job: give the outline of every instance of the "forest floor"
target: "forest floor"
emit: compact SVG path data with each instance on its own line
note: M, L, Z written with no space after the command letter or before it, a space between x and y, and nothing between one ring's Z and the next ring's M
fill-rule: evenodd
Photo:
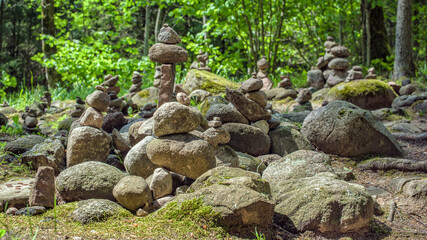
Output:
M382 214L377 214L372 220L369 228L358 233L338 236L328 236L313 232L291 233L274 224L271 229L245 229L246 237L241 237L238 230L231 231L221 227L210 221L206 221L204 216L194 217L183 216L174 218L166 211L144 217L140 217L132 215L113 218L100 222L83 225L74 222L69 216L75 208L75 204L58 205L55 209L51 209L41 215L29 217L25 216L13 216L0 213L0 231L5 228L16 236L12 239L156 239L306 239L427 239L427 197L416 198L408 197L393 190L390 185L390 180L399 177L415 177L427 178L427 173L394 171L363 171L357 168L357 163L363 160L332 156L334 167L344 167L353 170L354 177L350 182L360 184L366 187L382 210ZM18 160L11 163L0 162L0 184L10 179L21 177L34 177L36 172L20 164ZM427 143L399 142L405 150L405 158L417 160L426 160ZM411 124L425 126L427 120L426 116L416 116L411 119ZM397 204L396 213L393 222L387 221L390 210L390 206L393 201ZM0 134L1 143L15 140L16 136ZM169 211L182 211L174 209ZM197 207L193 210L197 212Z

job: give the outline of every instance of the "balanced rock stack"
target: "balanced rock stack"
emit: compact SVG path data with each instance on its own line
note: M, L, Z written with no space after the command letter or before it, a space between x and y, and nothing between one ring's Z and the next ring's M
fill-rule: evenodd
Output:
M154 103L148 103L141 107L139 115L141 118L145 118L147 119L152 117L154 113L157 109L157 105Z
M67 147L67 152L66 156L67 160L67 167L69 167L83 162L92 161L102 161L106 160L111 148L110 145L112 139L106 132L101 129L103 122L103 112L107 111L109 106L110 98L108 94L100 90L96 90L86 98L86 102L90 107L85 110L79 121L81 127L78 127L73 130L69 136Z
M132 85L130 89L129 90L130 98L132 97L141 90L142 82L142 76L139 72L135 71L134 70L132 77Z
M227 100L231 102L236 108L240 113L252 122L255 122L261 120L268 120L271 118L271 114L265 109L267 105L267 94L263 91L259 91L264 87L262 79L257 78L256 73L253 73L251 78L242 83L242 84L238 90L226 89L226 96Z
M78 118L84 113L85 109L85 103L80 97L76 97L76 102L73 109L70 111L69 116L72 118Z
M349 50L346 47L342 46L336 46L331 49L331 54L333 54L335 58L331 60L328 64L328 68L332 69L332 70L327 80L327 84L331 87L336 85L342 82L344 82L347 76L347 72L346 71L349 66L349 63L347 59L346 59L350 54Z
M348 75L345 82L347 82L355 80L359 80L363 79L363 75L362 68L359 66L353 66L351 70L349 72L348 70Z
M293 87L292 81L290 80L289 76L280 76L281 80L278 84L278 87L288 89L292 89Z
M153 115L153 133L158 138L149 142L146 148L147 155L150 161L155 164L187 177L191 179L195 179L210 169L216 167L215 151L214 146L204 139L198 134L192 133L201 123L200 115L190 107L184 105L177 102L164 103ZM213 132L214 136L207 137L214 143L225 141L221 138L219 141Z
M215 147L219 145L220 144L227 144L230 140L231 138L229 133L226 129L222 127L222 123L219 117L214 117L214 119L213 120L208 122L208 126L211 127L202 133L202 137L207 141L213 146Z
M29 131L34 131L36 128L38 123L37 116L38 118L37 110L35 107L31 107L31 108L27 106L25 109L25 112L21 117L23 121L23 128Z
M310 101L312 97L312 93L311 93L310 89L307 88L299 90L298 96L296 99L297 104L293 105L293 111L306 111L304 110L312 111L313 109Z
M266 57L264 56L263 55L261 59L257 61L257 66L259 70L257 74L257 78L261 79L263 83L263 86L261 90L268 90L272 88L273 84L273 83L268 77L267 68L268 70L269 64Z
M324 87L325 83L324 77L323 76L323 72L319 69L312 67L312 68L307 74L307 81L308 85L316 90L322 89Z
M367 77L366 75L365 79L377 79L377 75L375 74L375 70L373 67L369 69L368 72Z
M118 95L120 91L120 87L118 86L114 86L118 83L119 77L120 76L113 76L110 74L108 74L108 75L104 77L104 81L102 84L95 87L98 90L103 91L106 93L114 92Z
M125 103L121 97L120 99L114 91L110 92L108 93L110 94L108 94L110 98L109 107L107 111L109 113L117 112L121 112L125 105Z
M173 97L175 74L175 64L178 63L184 62L188 59L188 55L187 51L183 48L177 45L181 40L178 34L171 28L166 24L164 24L159 33L158 38L159 43L154 44L149 50L149 56L150 60L154 62L161 63L161 77L159 93L158 104L159 107L165 103L173 101Z
M207 66L208 56L208 54L202 52L204 51L200 50L199 53L199 55L197 55L197 60L199 61L199 65L201 65L197 68L200 70L207 71L211 72L213 70Z
M48 91L43 92L44 96L40 98L40 101L44 108L45 109L50 108L52 100L51 95L52 94Z

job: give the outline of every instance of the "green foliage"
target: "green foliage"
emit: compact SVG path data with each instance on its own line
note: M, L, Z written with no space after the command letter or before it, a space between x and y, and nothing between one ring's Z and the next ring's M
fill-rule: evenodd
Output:
M1 73L0 78L0 95L1 99L4 99L6 97L6 93L5 90L9 88L15 88L17 84L16 78L12 76L9 75L6 71L2 70L0 70Z
M24 131L22 127L19 123L19 117L20 116L16 115L12 117L12 123L9 125L5 126L1 126L0 133L4 133L10 135L19 135L23 134Z

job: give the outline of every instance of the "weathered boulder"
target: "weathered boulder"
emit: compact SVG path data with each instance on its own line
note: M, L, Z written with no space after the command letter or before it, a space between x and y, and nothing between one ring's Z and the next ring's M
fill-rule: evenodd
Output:
M222 123L233 122L245 124L248 124L248 120L232 105L231 106L226 104L215 104L210 107L207 111L205 117L209 120L213 120L214 117L219 117Z
M134 95L131 99L132 103L136 105L138 109L142 107L148 103L155 103L158 99L159 92L159 88L154 87L150 87L140 91Z
M236 152L236 153L238 157L238 167L247 171L254 172L260 174L264 173L263 172L266 168L265 164L259 159L247 154L239 152Z
M112 129L119 129L126 125L127 121L122 112L111 112L113 113L108 113L108 114L104 116L102 127L102 130L107 131L105 132L110 133L114 130Z
M43 137L36 135L29 135L7 143L3 150L6 152L10 152L16 154L21 154L32 149L35 145L41 143L45 140Z
M274 88L266 91L265 92L267 96L268 100L272 100L272 99L276 100L280 100L285 99L289 97L293 99L295 99L296 98L298 93L293 89L278 88Z
M91 161L78 164L68 168L63 171L57 176L55 184L57 191L65 201L75 201L93 198L97 198L115 200L112 191L114 186L126 175L118 169L105 163Z
M153 201L152 195L149 186L146 181L142 177L136 176L125 176L114 186L113 190L113 194L114 198L118 201L120 205L128 209L134 213L138 208L144 208L148 209L151 205Z
M218 145L215 149L216 165L217 167L221 166L230 167L238 167L239 165L239 159L236 153L230 146L226 145Z
M260 129L256 127L239 123L227 123L222 126L230 133L231 139L228 145L236 151L247 153L253 156L263 155L269 153L270 145L270 139L267 134L266 134Z
M307 82L309 86L314 88L317 89L321 89L324 87L325 81L323 77L323 74L321 70L315 69L317 70L312 70L308 71L307 76Z
M361 185L349 183L337 179L336 175L329 173L321 173L315 176L306 178L292 179L275 184L271 184L272 195L276 202L275 211L278 217L277 222L286 229L295 228L299 231L319 231L323 233L340 233L355 232L363 228L368 226L374 211L374 203L370 195Z
M73 130L69 137L67 145L67 151L66 155L67 163L67 167L69 167L83 162L92 161L105 161L111 149L111 143L112 139L110 135L104 131L96 128L84 126L83 127L79 127Z
M284 156L290 153L300 150L311 150L312 148L310 143L305 136L295 129L291 127L285 127L281 126L267 133L271 141L270 153L277 154L281 156Z
M220 167L211 170L203 175L191 186L188 194L181 194L174 198L179 204L185 200L195 199L193 198L201 197L204 203L213 207L213 210L221 213L221 223L228 226L249 226L256 225L264 227L271 225L274 212L274 205L270 197L268 183L260 179L258 174L248 172L235 168Z
M215 154L214 147L204 140L203 139L192 134L174 134L172 135L164 136L149 142L146 148L148 158L155 164L168 169L172 171L190 178L195 179L210 169L216 166Z
M98 110L92 107L88 107L81 116L79 121L81 126L88 126L100 129L102 126L104 117L102 113Z
M102 91L98 90L95 91L86 97L86 103L90 106L102 112L106 112L108 108L110 100L110 98L108 94Z
M183 88L188 92L192 92L195 90L199 89L207 91L212 94L219 94L225 92L226 87L233 89L239 88L239 84L228 80L224 78L207 71L203 71L194 69L188 71L187 75L183 84Z
M149 188L150 188L153 194L152 194L154 199L158 199L171 194L173 190L173 184L172 175L168 170L161 168L156 168L152 176L150 176Z
M159 166L151 162L147 155L146 149L148 144L149 143L156 138L148 136L131 148L124 160L124 165L128 174L143 177L144 179L151 175L154 171Z
M311 177L321 172L329 172L334 173L334 171L330 164L331 164L331 160L327 154L321 153L309 150L300 150L287 155L279 160L270 163L263 173L262 177L266 180L271 184L277 184L285 181L291 179L297 179L307 177Z
M54 169L55 173L59 173L65 166L65 150L60 140L56 139L54 140L48 139L43 142L35 145L32 149L24 153L21 157L22 163L29 165L36 170L40 167L45 166L49 166Z
M378 119L374 117L370 111L364 110L348 102L342 101L335 101L330 103L326 106L318 109L309 114L304 121L301 131L307 138L310 142L323 152L333 154L352 157L367 154L377 154L391 156L401 155L404 152L398 143L391 134Z
M268 120L271 118L271 114L264 108L255 102L246 97L244 94L236 90L228 89L226 89L226 97L237 109L244 116L252 122L255 122L259 120Z
M27 179L14 180L3 183L5 184L0 184L0 211L4 211L6 204L8 208L12 207L19 208L26 207L29 199L31 187L34 183L34 178L25 178Z
M151 61L161 63L170 64L179 63L187 61L188 57L188 54L186 50L182 47L177 45L160 43L156 43L149 49L149 53L148 54Z
M349 63L347 59L341 58L335 58L327 64L330 69L339 70L344 70L348 68L349 67Z
M48 166L43 166L38 169L35 179L34 183L31 187L30 194L28 202L30 206L42 206L52 208L54 207L54 202L56 197L55 192L55 173L53 168Z
M81 201L76 204L78 205L71 215L72 219L82 224L86 224L94 222L98 222L103 221L111 217L116 216L130 216L131 214L126 210L116 203L106 199L91 199L87 200Z
M154 123L153 131L154 135L158 137L178 133L185 133L190 132L194 130L199 126L200 122L200 118L198 114L190 107L181 104L176 102L169 102L164 104L155 112L153 117Z
M342 83L331 88L327 95L325 99L326 101L331 102L335 100L343 100L354 104L364 109L373 110L381 108L390 108L394 99L397 95L390 86L383 82L379 80L357 80L346 83Z

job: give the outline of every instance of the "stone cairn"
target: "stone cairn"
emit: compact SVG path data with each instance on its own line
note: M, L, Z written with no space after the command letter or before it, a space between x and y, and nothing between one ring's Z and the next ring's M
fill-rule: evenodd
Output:
M304 88L306 89L300 89L298 95L296 99L296 104L293 105L293 111L295 112L309 110L307 111L311 111L313 110L312 105L310 101L312 98L312 93L309 88Z
M199 70L200 70L212 72L212 69L207 66L208 56L208 54L202 52L204 51L200 50L199 51L199 55L197 55L197 59L199 63L198 71Z
M154 103L148 103L141 107L139 115L141 118L145 118L147 119L152 117L154 113L157 109L157 105Z
M373 67L369 69L368 72L367 77L366 75L365 79L377 79L377 75L375 74L375 70Z
M269 68L269 64L266 57L265 56L261 56L263 57L257 62L257 66L259 70L257 74L257 77L262 80L263 84L263 86L261 90L268 90L272 88L273 84L273 83L268 77L267 69Z
M120 91L120 87L115 85L118 83L119 77L120 76L113 76L110 74L108 74L108 75L104 77L104 82L100 85L98 85L94 88L101 91L102 91L106 93L115 92L116 96Z
M45 91L44 94L44 96L40 98L40 101L44 108L45 109L50 108L52 100L51 95L52 94L48 91Z
M289 77L290 76L280 76L281 80L278 84L278 87L281 88L289 89L293 89L293 86L291 81Z
M78 118L82 115L85 110L85 102L79 97L77 97L76 100L76 102L73 109L70 111L69 116L72 118Z
M123 109L125 105L125 103L122 98L118 98L117 94L114 92L109 92L110 101L108 110L106 111L109 113L117 112L121 112Z
M363 79L363 75L362 68L359 66L353 66L351 70L348 71L348 75L345 81L346 82L352 81L355 80L359 80Z
M35 131L38 123L38 121L37 116L38 118L37 110L35 107L31 107L31 108L27 106L25 109L25 113L23 114L22 114L21 118L23 121L23 128L27 130L28 131Z
M165 103L173 101L173 94L175 82L175 78L176 64L184 62L188 59L188 54L186 50L180 46L176 45L181 42L179 35L171 28L166 24L164 24L159 33L158 38L159 43L154 44L149 50L149 57L151 61L163 64L160 67L161 70L160 85L158 101L158 105L159 107Z
M131 99L136 93L137 93L141 90L142 82L142 76L139 72L135 71L134 70L132 77L132 85L130 89L129 88L129 93Z
M104 117L102 112L107 112L109 106L110 100L110 96L104 92L99 90L97 90L91 94L87 96L86 101L86 102L90 107L85 110L83 114L80 118L80 125L83 126L88 126L93 127L99 129L101 129Z
M324 87L331 87L345 81L347 77L347 68L349 67L349 63L346 58L351 55L349 51L345 46L338 46L333 37L328 36L326 41L324 45L326 52L324 56L319 58L316 67L309 71L307 77L307 81L311 88L313 88L316 90L320 89ZM325 79L327 84L325 86Z

